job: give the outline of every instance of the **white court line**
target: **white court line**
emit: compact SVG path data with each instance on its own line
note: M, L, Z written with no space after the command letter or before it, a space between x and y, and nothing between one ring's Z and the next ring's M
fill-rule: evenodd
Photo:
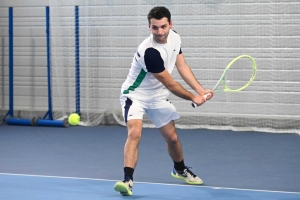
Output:
M172 184L160 183L142 182L134 181L134 183L148 184L159 185L164 185L182 187L195 187L199 188L199 187L215 189L231 190L248 191L263 192L272 193L276 193L295 194L300 194L300 192L295 192L281 191L263 190L251 189L233 188L219 187L215 186L211 186L197 185L199 186L192 185L188 185ZM34 177L49 178L68 179L86 180L99 181L106 181L110 182L114 181L118 181L120 180L101 179L88 178L72 177L51 176L41 175L20 174L2 173L0 173L0 175L19 176Z

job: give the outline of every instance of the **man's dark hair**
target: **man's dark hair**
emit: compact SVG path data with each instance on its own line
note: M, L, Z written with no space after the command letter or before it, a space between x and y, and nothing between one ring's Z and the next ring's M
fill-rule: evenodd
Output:
M165 17L167 18L169 23L170 23L171 19L171 14L169 10L165 7L161 6L157 6L157 7L152 8L148 14L147 19L148 17L148 22L150 25L150 20L153 18L159 20Z

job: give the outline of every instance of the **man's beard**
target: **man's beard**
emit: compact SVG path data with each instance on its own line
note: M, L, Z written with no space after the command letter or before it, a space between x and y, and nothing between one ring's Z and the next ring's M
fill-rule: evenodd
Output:
M168 34L163 35L165 36L160 37L154 36L155 41L159 43L166 43L167 41Z

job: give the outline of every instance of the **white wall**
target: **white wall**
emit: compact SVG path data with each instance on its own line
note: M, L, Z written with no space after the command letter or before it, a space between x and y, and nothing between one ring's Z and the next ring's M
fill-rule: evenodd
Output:
M15 110L47 110L47 76L46 49L46 35L45 6L49 6L49 0L33 0L29 1L15 0L1 0L0 3L0 97L0 110L7 110L9 105L8 90L8 83L9 57L8 53L9 49L8 34L8 7L13 7L14 25L14 77L14 102Z
M48 6L49 4L49 0L18 0L1 0L0 2L0 6L1 8L6 7L31 7Z

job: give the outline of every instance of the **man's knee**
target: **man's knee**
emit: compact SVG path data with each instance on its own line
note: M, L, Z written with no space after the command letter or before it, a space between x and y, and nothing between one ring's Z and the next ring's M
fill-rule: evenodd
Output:
M176 133L175 133L173 134L172 134L168 137L166 142L170 144L174 144L178 142L179 142L179 141L178 137Z
M140 129L136 127L132 127L129 131L128 134L128 138L132 140L137 140L139 141L141 137L141 129Z
M138 120L133 120L135 121L131 120L133 121L130 120L127 125L128 129L128 138L132 140L136 140L139 141L141 137L142 127L142 123Z

